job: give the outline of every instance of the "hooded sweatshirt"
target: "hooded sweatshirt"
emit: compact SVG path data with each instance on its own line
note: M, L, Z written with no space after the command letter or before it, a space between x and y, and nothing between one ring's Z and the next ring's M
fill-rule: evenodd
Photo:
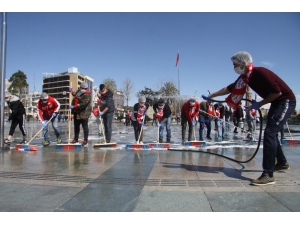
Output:
M9 117L9 120L15 119L17 116L25 114L26 116L26 113L25 108L23 104L19 99L17 96L13 95L12 96L9 103L8 102L8 106L12 112Z

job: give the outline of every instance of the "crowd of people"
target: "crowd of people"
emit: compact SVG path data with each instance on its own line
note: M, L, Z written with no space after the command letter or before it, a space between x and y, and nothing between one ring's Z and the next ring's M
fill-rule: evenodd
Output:
M186 143L186 130L188 125L188 142L196 139L195 126L199 121L199 141L204 141L204 130L206 126L206 140L211 141L212 120L214 122L218 142L226 139L225 135L233 126L233 133L248 132L247 138L253 141L256 128L257 112L261 106L271 103L264 132L263 147L263 173L258 179L252 180L252 185L264 185L276 183L272 172L290 168L282 150L278 137L279 131L283 139L283 126L294 111L296 106L296 101L294 93L282 79L269 69L262 67L254 67L251 55L243 51L235 53L231 58L234 70L239 76L236 81L215 92L208 95L202 95L204 101L198 102L195 98L191 98L184 103L181 109L181 115L176 115L177 123L181 122L182 132L182 144ZM92 112L91 101L91 94L87 84L83 82L78 90L74 91L70 88L73 98L69 107L73 116L74 128L74 138L72 143L78 143L81 125L83 129L83 146L87 146L89 133L88 121ZM102 83L97 90L98 106L93 108L93 113L104 126L103 134L105 138L104 142L111 143L112 123L114 116L115 107L113 99L113 92ZM44 146L49 146L48 123L51 122L57 138L57 143L61 143L61 139L57 124L60 104L57 100L46 93L42 93L37 105L38 117L42 124L44 139ZM26 136L25 122L26 114L24 106L17 97L7 92L5 98L12 113L4 122L11 122L9 134L4 143L9 145L17 124L21 130L23 137L22 143L27 143ZM135 141L143 145L143 127L146 122L146 117L149 106L144 96L139 96L138 101L133 107L132 111L126 111L125 126L133 126ZM153 121L158 127L159 135L159 143L163 142L163 133L166 126L166 142L171 143L171 123L172 113L170 107L163 99L159 99L154 105ZM246 92L248 86L261 97L261 101L252 100L251 105L243 107L241 100ZM213 98L224 95L228 95L225 100L226 104L219 102L213 105ZM101 131L99 127L99 136ZM60 114L60 119L63 120Z

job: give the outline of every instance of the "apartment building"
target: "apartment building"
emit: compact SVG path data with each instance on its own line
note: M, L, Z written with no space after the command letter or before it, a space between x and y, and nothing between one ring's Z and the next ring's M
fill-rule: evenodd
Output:
M53 97L57 99L60 103L60 111L66 115L68 114L69 110L69 106L71 103L73 96L70 96L69 89L71 86L73 90L77 90L82 82L86 82L88 84L88 88L94 97L95 94L93 89L94 85L94 79L88 76L82 74L78 72L78 68L72 67L67 69L69 71L56 74L48 73L43 73L47 75L43 77L43 83L42 90ZM91 106L93 106L93 101L91 101Z

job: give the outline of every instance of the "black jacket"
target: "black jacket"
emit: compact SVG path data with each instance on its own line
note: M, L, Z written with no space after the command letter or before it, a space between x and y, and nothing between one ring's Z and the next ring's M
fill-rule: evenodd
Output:
M229 110L227 106L225 106L225 118L229 118L232 114L232 112L231 107Z
M163 111L163 118L168 118L172 113L170 108L168 104L166 103L165 103ZM153 105L153 109L155 113L157 113L158 105L158 103L156 103Z
M26 113L25 108L23 104L19 99L17 96L13 96L8 104L8 106L11 110L12 112L9 117L9 121L10 120L16 119L17 116L25 114L26 116Z
M101 102L100 109L100 111L103 111L107 106L108 110L107 112L112 112L116 109L115 108L113 97L113 92L112 92L108 89L107 93L105 94L104 98Z
M241 106L238 106L237 110L236 108L235 117L238 119L243 118L243 110Z

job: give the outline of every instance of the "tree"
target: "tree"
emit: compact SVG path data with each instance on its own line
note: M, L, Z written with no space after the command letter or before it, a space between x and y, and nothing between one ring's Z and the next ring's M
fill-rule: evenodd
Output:
M113 92L117 91L117 87L116 83L113 79L109 78L107 78L103 80L103 83L106 87L107 88Z
M125 101L126 99L127 106L128 108L128 103L131 98L131 95L133 91L133 84L131 79L126 77L124 81L123 82L123 86L122 91L124 95Z
M137 93L137 97L141 96L139 95L144 95L146 97L146 101L150 104L151 107L155 101L156 102L158 99L159 94L160 96L160 92L158 91L153 91L152 89L145 87L145 90L140 91Z
M23 89L28 87L29 86L27 82L27 77L25 73L23 71L19 70L15 73L7 80L12 83L8 89L9 92L14 95L15 94L22 94L22 91Z
M172 104L173 103L173 99L177 98L176 97L179 93L179 92L174 83L172 82L165 82L163 86L161 87L159 91L161 94L161 96L166 96L165 100L170 104Z

